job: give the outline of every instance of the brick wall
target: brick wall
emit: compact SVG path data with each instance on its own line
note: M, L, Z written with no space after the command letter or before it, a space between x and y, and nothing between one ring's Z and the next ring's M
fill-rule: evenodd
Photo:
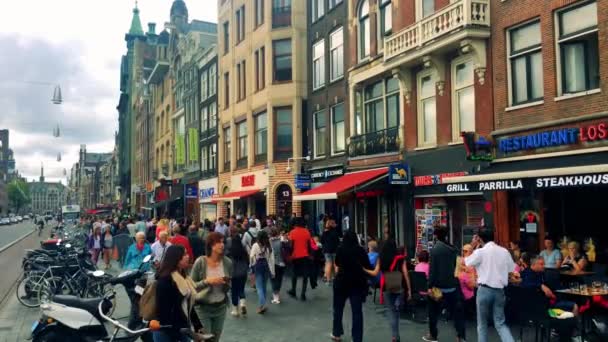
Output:
M521 0L517 1L510 0L502 2L493 1L491 6L492 28L492 38L494 81L494 94L495 128L500 129L511 128L565 118L575 118L579 116L605 111L608 104L608 97L601 93L573 98L560 101L554 101L557 96L556 42L554 12L559 8L582 1L566 0ZM504 111L508 105L507 47L506 46L507 28L534 18L540 18L541 23L544 91L544 104L511 111ZM606 37L608 26L608 0L598 0L598 40L600 55L599 59L600 79L600 87L603 93L608 80L608 55L600 52L607 50L608 44Z

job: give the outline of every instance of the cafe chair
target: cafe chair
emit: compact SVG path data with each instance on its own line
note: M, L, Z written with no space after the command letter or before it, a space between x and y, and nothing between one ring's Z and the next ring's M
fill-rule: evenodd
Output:
M520 341L523 341L524 327L532 326L535 330L535 342L539 342L539 332L541 342L545 339L545 334L550 325L548 313L548 301L542 292L536 289L524 288L517 286L511 286L507 289L510 302L510 308L514 314L513 318L520 328ZM550 332L548 336L550 339Z
M411 286L412 300L409 304L409 310L411 313L411 320L414 322L423 323L427 323L426 310L422 315L423 319L416 318L416 309L420 306L426 307L427 303L428 281L424 272L408 271Z

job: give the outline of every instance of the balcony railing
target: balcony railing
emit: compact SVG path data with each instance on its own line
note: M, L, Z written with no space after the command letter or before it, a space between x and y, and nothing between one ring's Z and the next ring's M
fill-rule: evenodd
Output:
M399 143L398 134L399 130L398 127L395 127L351 137L348 149L349 158L395 152L399 151Z
M272 27L274 28L287 27L291 25L291 6L284 6L280 7L273 7L272 12Z
M429 42L441 36L449 33L466 26L475 25L486 27L490 27L490 0L460 0L448 6L404 29L393 34L385 40L384 53L384 59L385 61L410 50L420 47Z

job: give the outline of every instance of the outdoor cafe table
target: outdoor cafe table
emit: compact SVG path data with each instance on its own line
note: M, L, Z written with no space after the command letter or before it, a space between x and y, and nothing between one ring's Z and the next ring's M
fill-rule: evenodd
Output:
M571 296L575 296L586 301L591 299L591 297L596 296L608 296L608 290L601 288L599 289L589 288L585 291L576 290L570 289L564 289L555 291L558 293L567 295ZM583 340L585 339L587 322L588 322L587 318L587 314L588 310L581 314L582 319L582 323L581 336Z
M593 275L595 274L595 272L583 271L568 270L566 271L562 271L561 270L560 275L564 276L573 277L581 277Z

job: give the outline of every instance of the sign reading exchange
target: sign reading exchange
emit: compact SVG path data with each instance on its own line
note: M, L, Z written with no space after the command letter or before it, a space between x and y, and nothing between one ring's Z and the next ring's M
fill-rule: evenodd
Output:
M574 187L593 186L608 186L608 173L601 173L597 174L586 174L562 176L544 177L488 181L452 184L446 184L446 192L450 193L463 192L503 191L506 190L542 189Z

